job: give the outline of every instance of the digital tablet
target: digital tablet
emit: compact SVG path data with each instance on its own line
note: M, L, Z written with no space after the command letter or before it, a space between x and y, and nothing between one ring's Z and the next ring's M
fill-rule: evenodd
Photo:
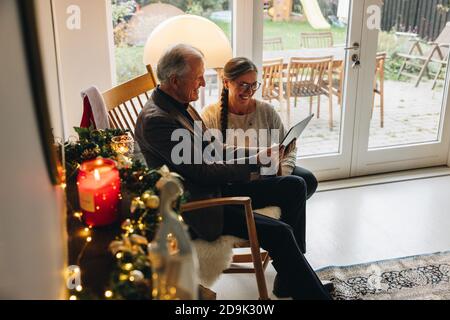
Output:
M282 141L280 145L286 147L295 139L299 138L301 134L314 116L314 114L312 114L291 128L286 135Z

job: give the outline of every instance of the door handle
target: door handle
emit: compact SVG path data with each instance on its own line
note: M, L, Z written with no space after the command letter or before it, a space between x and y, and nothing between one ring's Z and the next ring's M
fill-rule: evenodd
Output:
M360 48L360 44L357 42L353 43L353 46L349 47L345 47L344 50L359 50Z

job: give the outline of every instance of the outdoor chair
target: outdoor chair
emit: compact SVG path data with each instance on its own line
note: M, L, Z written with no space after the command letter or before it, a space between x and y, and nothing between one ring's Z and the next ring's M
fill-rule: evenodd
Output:
M331 32L305 32L300 34L300 43L301 47L306 48L324 48L333 47L333 36Z
M333 36L331 32L327 31L319 32L301 33L301 46L305 48L329 48L334 46ZM338 100L338 105L342 106L342 96L344 73L344 62L339 66L334 65L332 72L333 76L333 84L332 88L333 94L337 96Z
M380 52L382 53L377 53L376 60L376 68L374 81L373 104L372 110L372 114L375 107L375 100L377 93L380 98L380 127L383 128L384 126L384 67L386 59L387 54L384 52Z
M243 206L245 208L249 241L229 236L222 236L214 242L209 242L202 240L194 240L193 242L199 257L200 271L199 276L201 285L207 287L213 284L222 272L229 273L255 273L260 300L269 299L264 273L269 260L268 252L261 252L257 236L251 203L251 199L247 197L229 197L204 200L186 203L182 207L182 212L187 212L202 208L218 206L235 205ZM114 128L129 129L134 138L134 133L137 117L149 98L149 91L156 87L156 82L151 67L147 65L148 73L147 73L102 93L107 108L110 126ZM280 218L281 210L277 207L267 207L254 211L276 219ZM240 247L249 247L252 254L234 254L233 249L236 245ZM252 263L254 267L246 267L245 263Z
M267 38L263 39L263 46L264 50L269 50L276 51L283 50L283 45L282 38L280 37L273 37L271 38Z
M286 95L288 111L290 107L290 98L295 96L294 107L296 107L298 97L310 97L310 105L309 112L311 115L312 111L313 97L318 97L317 112L317 117L320 118L320 107L321 101L320 97L323 95L327 96L329 101L329 127L331 131L333 127L333 105L332 98L333 94L332 81L332 72L333 56L326 56L328 57L312 58L308 58L292 57L289 63L287 76Z
M281 104L283 97L283 58L278 59L268 60L263 61L262 71L262 99L272 101L272 99L277 99Z
M415 38L409 40L413 42L408 52L409 53L398 53L398 56L403 59L403 63L400 68L398 75L399 79L402 75L413 78L417 75L406 71L408 67L412 67L421 68L416 80L415 86L418 87L426 72L429 78L431 78L429 64L435 62L438 66L438 70L435 75L432 88L434 89L442 71L446 69L449 52L450 40L450 22L447 23L444 28L434 42L428 42ZM423 46L426 43L430 48L426 54Z

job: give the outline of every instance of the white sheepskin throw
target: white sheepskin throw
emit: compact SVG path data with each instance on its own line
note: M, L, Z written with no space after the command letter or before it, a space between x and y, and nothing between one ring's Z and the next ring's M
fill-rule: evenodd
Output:
M198 239L193 241L193 243L197 253L199 262L199 278L200 284L208 288L212 286L222 273L225 270L229 267L232 261L234 243L242 242L243 239L231 236L222 236L213 242L210 242ZM266 208L255 210L255 212L275 219L279 219L281 215L281 211L279 207L266 207Z

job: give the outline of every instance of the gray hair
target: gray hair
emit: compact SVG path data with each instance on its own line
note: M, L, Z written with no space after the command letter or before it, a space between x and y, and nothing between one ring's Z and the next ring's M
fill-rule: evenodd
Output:
M189 45L185 44L179 44L169 47L159 60L157 66L157 76L161 84L168 81L172 75L176 75L177 77L181 77L190 71L190 67L187 61L191 58L203 59L204 57L203 53L198 49Z

